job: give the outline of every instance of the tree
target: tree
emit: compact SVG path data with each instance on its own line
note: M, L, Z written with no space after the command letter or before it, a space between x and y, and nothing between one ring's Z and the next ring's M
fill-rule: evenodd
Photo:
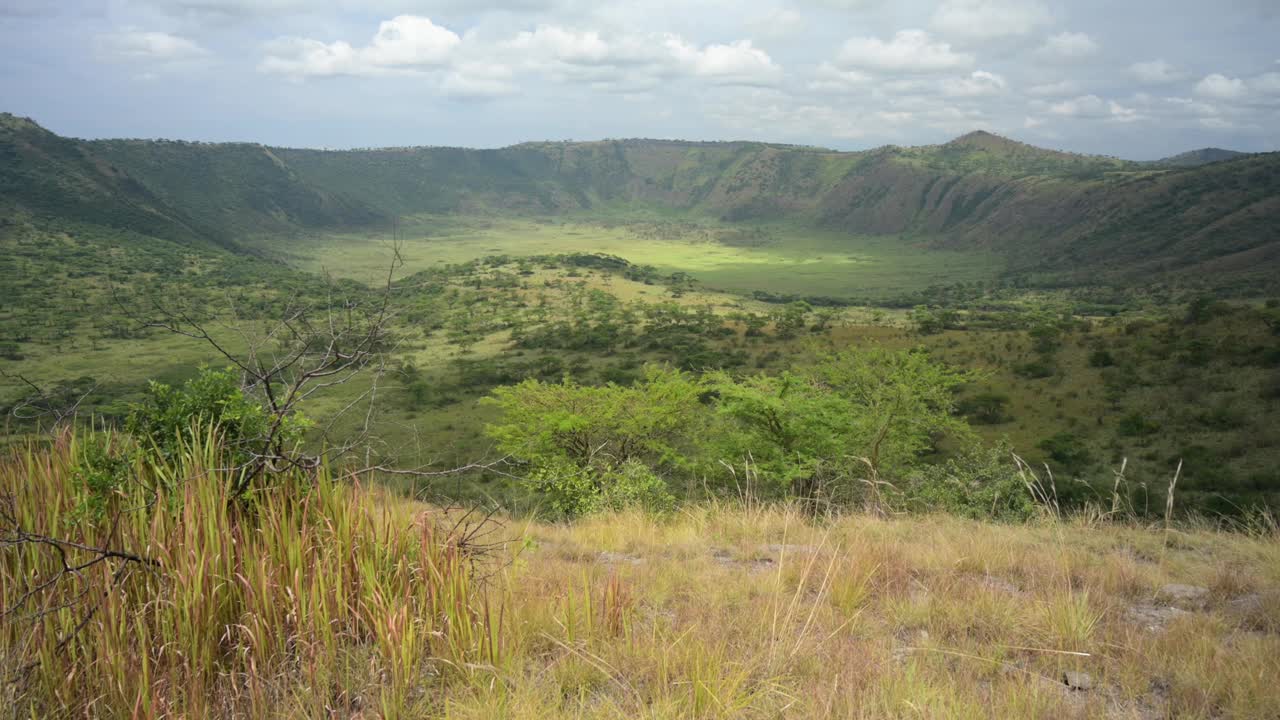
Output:
M946 512L980 520L1005 520L1017 522L1028 520L1037 514L1037 504L1020 476L1010 448L1004 441L991 447L973 445L957 456L942 464L923 466L912 472L901 488L901 498L908 510L931 512Z
M1060 432L1041 441L1037 447L1045 453L1053 462L1058 464L1065 472L1072 474L1078 474L1094 461L1092 456L1083 439L1069 432Z
M875 471L894 470L910 465L919 454L932 446L934 436L947 433L968 435L968 424L953 415L955 389L974 378L973 373L952 369L934 361L923 351L892 351L876 348L847 350L829 355L816 369L817 378L850 403L858 411L854 423L871 466Z
M636 491L633 487L623 487L630 480L654 489L653 477L637 471L637 463L659 471L688 465L683 447L699 434L694 429L702 418L702 384L682 371L647 365L641 378L631 385L584 386L566 376L559 384L530 379L513 386L497 388L487 401L501 408L501 420L485 428L503 453L527 462L532 468L529 487L546 495L557 509L570 516L591 510L603 500Z
M396 246L382 287L377 289L327 278L324 288L304 288L284 300L275 318L255 332L245 322L234 329L245 350L239 352L217 329L229 329L213 308L177 299L166 301L151 296L147 309L134 308L117 294L115 298L122 311L143 328L158 328L205 343L228 363L231 375L237 376L238 392L264 413L265 419L255 426L256 435L245 434L239 439L240 479L232 493L235 498L243 498L258 483L286 467L312 471L320 467L323 457L304 452L297 440L298 411L301 403L318 391L344 384L363 374L369 381L369 387L327 420L322 430L328 458L344 457L360 446L370 460L373 444L370 427L381 376L387 371L387 353L395 345L390 326L396 314L394 276L404 262ZM359 430L331 444L328 432L342 415L362 405L364 420ZM154 411L166 416L186 402L181 393L153 388ZM215 375L203 379L222 388L224 378ZM237 309L231 306L231 320L235 321Z
M985 392L963 399L957 403L957 411L969 419L970 423L986 425L1000 424L1008 422L1013 419L1008 412L1008 407L1010 400L1007 395L991 392Z
M256 441L268 435L274 420L265 407L242 390L237 374L231 369L218 370L203 368L197 376L178 388L154 381L150 383L144 400L132 407L125 427L134 437L148 439L160 456L170 461L181 454L191 432L213 430L232 454L232 460L238 467L249 467L258 449ZM280 451L287 452L300 441L309 421L297 411L285 415L277 432Z
M825 307L816 311L814 319L813 330L817 332L824 332L829 329L834 322L840 317L841 313L840 309L833 307Z
M812 311L812 307L807 301L799 300L787 304L772 314L773 319L779 336L785 338L793 337L805 327L807 315Z
M894 476L913 465L939 434L969 435L967 423L953 416L953 390L970 376L935 363L924 353L858 349L828 355L814 368L772 376L760 374L738 380L724 373L712 375L709 383L718 396L717 414L723 425L713 434L720 461L732 464L750 458L766 488L776 493L808 497L831 490L832 483L843 484L845 492L851 491L850 480Z
M911 313L911 319L914 323L918 332L923 335L937 334L944 329L943 322L935 313L924 305L914 307Z

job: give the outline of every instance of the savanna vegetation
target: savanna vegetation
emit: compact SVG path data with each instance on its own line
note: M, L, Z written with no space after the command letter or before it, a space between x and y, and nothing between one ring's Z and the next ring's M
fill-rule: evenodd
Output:
M882 717L1269 717L1280 700L1268 679L1280 669L1276 510L1280 507L1280 310L1266 264L1274 156L1145 164L1050 152L978 132L942 146L847 153L749 143L536 143L495 151L413 148L339 153L175 142L70 140L8 115L0 123L0 453L0 704L16 716L167 717ZM1067 223L1054 196L1095 209Z

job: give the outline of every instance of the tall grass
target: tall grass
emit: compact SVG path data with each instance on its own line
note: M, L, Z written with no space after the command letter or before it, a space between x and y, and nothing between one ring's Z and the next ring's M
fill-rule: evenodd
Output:
M199 435L170 466L139 460L128 469L131 482L100 506L84 506L84 477L76 472L94 442L126 456L133 446L125 437L68 433L0 459L0 488L24 531L60 539L70 566L90 561L104 546L122 553L66 575L58 548L16 539L0 548L0 709L16 717L345 718L522 718L1177 717L1275 718L1280 670L1280 547L1274 537L1187 527L1168 543L1160 527L1122 522L991 524L941 515L815 514L806 505L724 501L693 504L661 516L632 511L587 516L573 523L513 522L506 526L505 563L474 566L440 510L396 497L324 467L314 475L284 472L244 503L231 503L216 439ZM1151 628L1167 582L1212 587L1203 604ZM1062 681L1067 671L1088 674L1094 689L1069 689Z
M281 472L245 505L231 501L232 474L226 470L216 436L193 434L176 461L135 460L128 484L116 492L100 517L85 514L79 470L87 442L108 443L111 454L129 451L128 440L68 431L44 448L24 447L0 462L0 496L9 498L18 528L62 542L10 542L0 555L0 591L6 615L0 625L0 666L6 688L0 702L23 716L167 717L328 715L370 710L385 717L420 714L435 704L439 687L494 663L500 650L494 621L467 557L428 513L386 503L356 482L339 482L327 467L313 473ZM140 557L144 562L112 557L75 572L64 570L94 559L94 548L109 548Z

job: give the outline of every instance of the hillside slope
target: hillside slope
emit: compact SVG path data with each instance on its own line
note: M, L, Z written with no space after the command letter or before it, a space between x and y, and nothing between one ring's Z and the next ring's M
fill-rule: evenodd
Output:
M397 215L457 213L578 214L614 209L647 209L733 223L789 222L862 235L892 236L955 249L980 248L1007 256L1011 272L1045 283L1149 280L1164 273L1213 278L1217 285L1269 285L1280 254L1280 153L1249 155L1219 162L1196 163L1220 157L1203 150L1163 166L1046 150L983 132L971 133L943 145L850 152L761 143L646 140L529 143L493 150L427 147L342 151L271 148L259 145L130 140L79 141L60 138L28 121L6 116L0 127L0 203L9 210L98 222L161 237L226 245L257 235L388 226Z
M1174 166L1195 166L1234 159L1247 154L1241 152L1218 148L1203 148L1182 153L1159 160L1155 164Z
M38 222L69 221L123 229L184 244L199 245L208 243L231 246L230 237L212 227L200 228L184 213L166 203L129 172L88 150L84 143L59 137L28 120L0 113L0 224L6 225L23 218Z
M14 497L27 533L67 539L66 558L98 565L74 582L55 582L68 560L16 540L0 570L6 608L25 603L29 611L0 626L0 649L9 663L30 671L7 687L6 704L23 717L135 717L140 715L215 718L379 717L402 718L915 718L1274 718L1280 692L1280 546L1275 539L1184 528L1162 532L1103 520L1000 525L941 516L815 515L796 506L691 504L662 519L636 511L595 515L570 525L519 517L499 525L395 496L373 483L346 482L325 464L312 476L280 472L260 491L257 512L227 513L230 471L199 464L218 451L198 446L168 470L180 494L155 496L158 471L138 462L138 481L123 483L130 512L100 518L80 506L75 437L0 456L0 490ZM98 546L148 560L93 559Z

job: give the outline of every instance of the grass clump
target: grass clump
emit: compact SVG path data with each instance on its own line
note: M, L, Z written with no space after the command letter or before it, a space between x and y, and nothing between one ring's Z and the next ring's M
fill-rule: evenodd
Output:
M20 448L0 463L0 496L5 502L4 551L0 556L0 594L4 599L0 643L5 705L23 716L167 717L320 716L372 711L384 717L417 716L434 706L437 687L491 665L500 654L496 629L465 553L423 509L384 504L380 493L338 479L325 467L313 473L280 472L247 500L234 499L227 452L213 433L195 437L172 456L133 462L130 481L116 486L113 506L92 517L77 511L87 489L79 466L88 434L66 431L45 447ZM128 441L118 437L109 453L129 453Z

